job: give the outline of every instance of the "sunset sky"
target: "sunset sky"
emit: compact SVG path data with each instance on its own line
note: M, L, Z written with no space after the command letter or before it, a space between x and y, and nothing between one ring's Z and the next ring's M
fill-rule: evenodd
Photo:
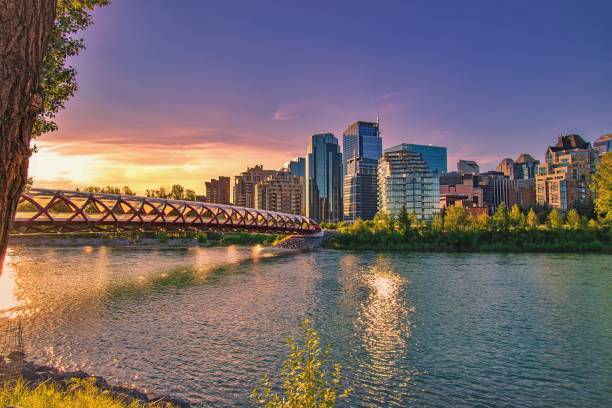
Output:
M80 90L58 117L59 131L36 139L38 150L30 164L36 186L66 188L87 185L130 185L142 194L145 188L180 183L203 194L203 180L221 175L235 175L254 163L277 169L286 161L304 153L310 134L330 131L340 138L344 127L355 120L373 120L380 115L384 147L405 142L448 146L450 169L458 158L477 160L483 169L492 169L499 160L526 152L539 159L560 132L582 134L589 142L612 129L612 1L471 1L220 1L114 0L110 6L95 13L95 24L83 35L88 49L72 61L78 71Z

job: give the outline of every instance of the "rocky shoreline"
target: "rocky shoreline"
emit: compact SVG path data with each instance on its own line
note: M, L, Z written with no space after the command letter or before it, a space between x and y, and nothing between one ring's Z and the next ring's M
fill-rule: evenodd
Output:
M81 379L90 378L94 378L96 387L107 392L128 404L134 401L140 401L144 406L153 407L178 407L183 408L192 406L190 403L184 400L167 396L152 396L136 389L110 384L102 377L98 376L94 376L82 371L62 371L54 367L41 365L30 362L25 362L22 371L22 375L24 379L33 385L36 385L48 381L62 385L67 383L68 380L75 378Z

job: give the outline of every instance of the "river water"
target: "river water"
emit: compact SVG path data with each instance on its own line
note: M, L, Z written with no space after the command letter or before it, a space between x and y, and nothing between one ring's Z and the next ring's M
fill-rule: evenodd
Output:
M311 317L324 342L333 345L333 357L342 364L344 377L355 390L343 406L362 407L425 406L485 406L600 407L612 405L612 255L476 254L432 254L321 251L314 253L293 254L271 249L230 247L169 249L91 247L72 248L16 247L10 249L0 281L0 307L23 321L28 357L40 363L92 372L114 382L187 399L200 406L252 406L249 394L266 372L275 377L287 353L285 338L300 334L300 321Z

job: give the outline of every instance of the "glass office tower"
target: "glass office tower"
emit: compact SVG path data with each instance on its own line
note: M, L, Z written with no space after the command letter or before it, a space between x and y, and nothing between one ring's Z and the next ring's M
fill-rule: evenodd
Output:
M416 153L420 153L423 159L427 164L432 172L439 175L447 173L447 148L429 145L407 144L402 142L402 144L386 149L385 152L392 152L401 150Z
M380 136L379 123L358 121L350 125L343 133L343 149L344 189L343 193L344 209L344 219L352 221L358 218L365 219L372 219L377 211L377 170L378 160L382 153L382 140Z
M304 177L305 177L305 158L301 157L298 157L286 163L285 166L293 176Z
M336 137L330 133L313 135L307 149L306 164L306 216L318 222L336 222L342 220L342 154Z

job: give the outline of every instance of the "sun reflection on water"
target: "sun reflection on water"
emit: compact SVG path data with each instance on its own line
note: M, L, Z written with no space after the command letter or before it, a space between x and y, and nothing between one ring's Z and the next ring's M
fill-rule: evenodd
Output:
M9 250L4 261L4 265L1 273L0 274L0 317L7 317L12 318L18 316L20 307L27 303L27 299L21 299L18 293L18 285L17 279L13 265L17 261L16 257L10 249Z
M410 318L412 311L406 304L405 292L407 281L394 270L390 263L381 257L362 276L362 284L369 289L368 296L361 306L357 320L357 325L360 329L362 342L366 352L369 356L369 369L373 375L371 380L376 383L384 383L401 372L402 368L400 363L407 352L408 342L411 333ZM403 381L410 381L406 377Z

